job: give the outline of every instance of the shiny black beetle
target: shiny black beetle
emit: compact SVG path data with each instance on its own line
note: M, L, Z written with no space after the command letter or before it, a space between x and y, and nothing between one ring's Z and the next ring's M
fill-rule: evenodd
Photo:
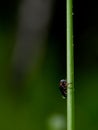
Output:
M67 81L63 79L61 80L60 81L59 87L61 94L62 92L63 97L66 98L67 96Z

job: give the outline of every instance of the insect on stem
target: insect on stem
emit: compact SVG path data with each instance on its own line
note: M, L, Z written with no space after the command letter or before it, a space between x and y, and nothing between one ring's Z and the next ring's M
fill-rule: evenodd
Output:
M59 87L60 91L63 96L63 97L67 97L67 89L68 85L73 84L71 83L66 83L68 82L64 79L62 79L61 81L60 79L60 83Z

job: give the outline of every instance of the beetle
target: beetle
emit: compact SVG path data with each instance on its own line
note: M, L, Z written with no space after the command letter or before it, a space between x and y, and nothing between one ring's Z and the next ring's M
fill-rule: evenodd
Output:
M67 85L68 85L66 80L65 79L61 79L63 80L60 80L59 88L61 93L65 99L66 97L67 99Z

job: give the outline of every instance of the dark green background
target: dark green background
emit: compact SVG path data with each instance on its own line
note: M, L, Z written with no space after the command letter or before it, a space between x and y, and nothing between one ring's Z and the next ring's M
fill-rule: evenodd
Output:
M58 88L59 80L66 77L66 5L64 0L56 1L56 5L50 31L49 33L49 37L46 44L44 48L45 52L42 56L43 58L36 66L34 72L32 68L26 79L24 83L23 93L19 95L12 91L9 84L10 80L11 72L10 70L11 66L11 61L12 53L15 42L15 38L17 26L17 10L19 5L19 1L12 1L10 0L0 4L0 129L4 130L8 129L9 130L44 130L42 129L49 130L61 130L65 129L66 125L66 101L62 99ZM98 129L98 93L97 95L98 89L98 17L97 0L90 1L84 0L74 0L74 33L74 48L75 70L75 118L76 130L84 130L88 129L91 130ZM55 122L61 125L58 129L54 128ZM50 124L52 119L55 119L54 123ZM62 128L64 124L65 121L65 126Z

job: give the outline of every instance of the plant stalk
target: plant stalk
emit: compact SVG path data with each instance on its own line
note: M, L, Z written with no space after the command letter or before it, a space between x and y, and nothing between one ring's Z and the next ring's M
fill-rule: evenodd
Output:
M73 46L73 17L72 2L74 1L70 0L67 0L67 80L68 84L67 91L67 130L74 130L74 61Z

